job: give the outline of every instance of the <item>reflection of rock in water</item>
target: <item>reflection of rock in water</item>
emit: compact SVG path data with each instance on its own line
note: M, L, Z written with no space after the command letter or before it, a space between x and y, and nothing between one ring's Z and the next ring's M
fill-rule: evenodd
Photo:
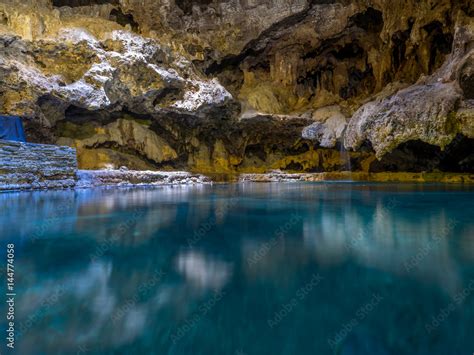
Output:
M284 198L291 196L300 198L300 203L307 203L312 212L306 215L302 224L302 241L307 249L303 252L299 245L299 239L287 236L283 243L277 243L266 251L258 261L250 266L244 263L246 273L252 277L292 271L310 257L314 257L320 265L336 266L348 261L355 261L361 265L435 284L451 295L458 291L462 287L458 267L451 255L450 240L456 233L456 223L448 209L427 205L425 210L411 211L409 194L399 194L399 201L391 201L368 189L357 191L336 193L331 189L327 190L297 186L293 187L272 185L272 194ZM246 236L241 245L244 260L251 259L255 249L271 239L262 239L258 236ZM262 186L251 187L253 193L258 193ZM466 245L470 244L468 234L464 238ZM277 265L286 265L284 270L278 269ZM468 251L464 250L463 255L469 255Z
M211 256L207 256L202 253L192 251L179 254L177 260L177 266L178 270L185 278L190 285L192 287L200 289L210 289L219 290L227 283L232 273L232 269L230 265Z
M401 217L400 209L404 206L390 207L389 203L378 200L376 206L365 212L362 207L356 208L344 208L337 212L325 210L319 216L304 222L304 242L314 253L319 263L326 264L337 264L349 259L353 260L363 265L399 274L405 274L424 281L434 282L451 294L459 290L460 285L457 268L451 256L448 241L453 232L452 223L443 209L424 216L420 215L419 220Z

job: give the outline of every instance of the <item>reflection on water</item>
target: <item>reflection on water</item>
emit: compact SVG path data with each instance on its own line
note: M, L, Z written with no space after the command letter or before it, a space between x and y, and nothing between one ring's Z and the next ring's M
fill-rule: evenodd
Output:
M152 189L112 189L0 194L2 244L14 242L16 246L17 330L17 352L21 354L113 354L393 354L465 354L474 351L470 335L474 326L474 243L474 190L456 187L335 183L303 184L250 184ZM317 286L308 288L309 282L317 274L323 278ZM382 300L368 308L373 295ZM269 326L269 319L279 321Z

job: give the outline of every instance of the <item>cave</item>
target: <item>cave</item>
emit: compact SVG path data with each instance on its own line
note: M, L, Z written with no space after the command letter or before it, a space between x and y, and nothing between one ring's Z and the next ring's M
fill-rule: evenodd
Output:
M382 172L386 171L393 172L431 172L435 171L465 173L474 171L474 140L458 134L449 145L443 150L439 147L417 140L409 141L401 144L391 152L384 155L381 160L377 160L372 163L370 167L370 172Z
M356 14L350 18L354 25L358 27L363 29L368 32L379 33L382 31L384 25L383 16L382 12L371 7L369 7L365 12Z
M473 354L474 304L474 57L474 0L0 0L0 221L6 306L3 317L5 345L20 354L133 354L306 355Z

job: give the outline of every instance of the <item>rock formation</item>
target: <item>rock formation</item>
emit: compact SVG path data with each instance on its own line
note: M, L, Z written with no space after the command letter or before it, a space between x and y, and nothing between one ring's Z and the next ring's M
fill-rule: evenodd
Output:
M69 145L77 149L79 166L86 169L126 166L131 169L187 170L205 173L259 173L278 169L293 172L317 172L346 170L349 165L357 171L437 171L472 172L474 167L474 4L469 0L423 0L419 1L359 0L190 0L0 0L0 112L24 116L28 141Z
M52 145L35 144L0 140L0 191L5 190L35 189L56 188L70 188L76 186L76 180L77 162L75 150L69 147L60 147Z

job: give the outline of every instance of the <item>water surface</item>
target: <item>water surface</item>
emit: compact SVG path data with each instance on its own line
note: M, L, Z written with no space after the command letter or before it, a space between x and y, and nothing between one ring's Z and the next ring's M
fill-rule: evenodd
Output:
M90 190L8 193L0 194L0 224L3 261L6 243L15 243L16 265L16 354L229 354L233 355L272 354L472 354L474 350L474 236L474 190L455 186L431 185L340 183L285 183L279 184L245 184L145 189L94 189ZM2 332L6 325L2 307ZM2 261L2 285L5 272Z

